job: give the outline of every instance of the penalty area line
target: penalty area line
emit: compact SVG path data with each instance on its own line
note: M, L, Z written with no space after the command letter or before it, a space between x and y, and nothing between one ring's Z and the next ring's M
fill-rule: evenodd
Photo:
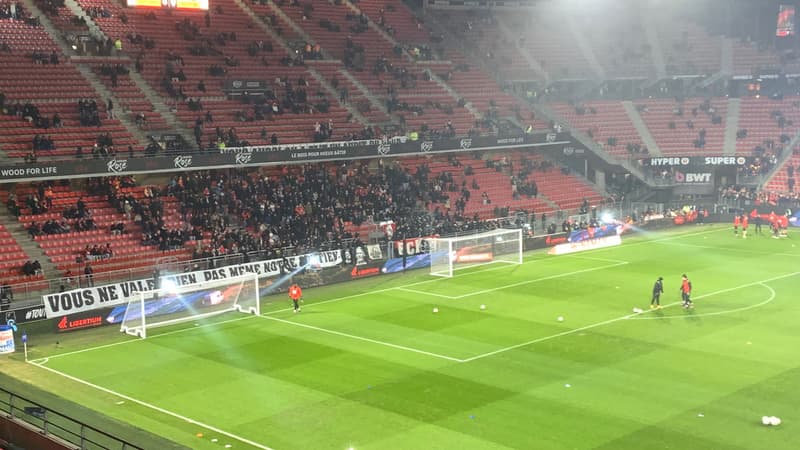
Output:
M98 385L66 373L60 371L31 361L30 364L73 381L139 405L158 412L200 427L262 450L275 450L267 446L238 435L232 433L182 415L166 409L132 397Z
M450 280L460 277L507 268L507 265L502 265L485 269L472 271L464 273L458 273L449 278L436 278L370 291L363 292L330 299L307 304L305 307L309 307L336 302L381 293L401 290L408 290L410 287ZM699 235L724 231L728 228L721 227L708 230L695 231L672 234L666 237L657 239L653 239L624 244L624 248L637 245L683 238ZM538 262L547 261L547 258L541 258L539 252L533 251L523 256L523 265ZM620 262L616 265L621 265L630 263L625 261L605 258L591 257L583 255L563 255L578 258L592 260L614 262ZM262 315L267 316L288 312L294 309L290 307L262 313ZM598 249L591 251L594 253L606 250L615 249L619 247L608 247ZM458 299L474 295L476 294L470 293L463 296L451 297L447 299ZM593 270L599 270L600 268L590 269ZM610 266L605 266L601 268L612 267Z
M542 342L568 335L633 318L659 310L646 310L641 313L634 313L588 325L547 336L542 337L525 342L506 347L464 359L462 362L470 362ZM695 299L700 299L717 295L748 287L758 285L763 285L765 283L798 275L800 271L773 277L720 290L697 296ZM681 304L679 301L662 306L661 310Z
M354 298L388 292L402 290L407 290L411 287L421 285L432 283L436 283L457 278L485 272L493 271L508 268L508 265L501 265L479 270L456 274L452 277L446 278L438 277L402 285L389 287L376 290L363 292L311 303L303 306L309 307L337 302ZM265 317L294 310L290 307L262 313ZM524 264L542 261L542 259L532 259L528 261L523 261ZM454 300L457 297L447 297Z
M649 239L641 235L633 235L632 239L638 239L633 242L627 242L623 241L622 246L612 246L590 250L594 254L605 251L623 249L641 245L656 243L675 240L707 234L722 232L728 229L724 227L716 227L712 225L712 229L706 229L699 231L695 231L676 233L671 233L664 237L653 239Z
M458 297L430 292L412 289L400 287L396 289L401 291L424 295L433 296L452 300L460 298Z
M454 362L464 362L464 360L457 358L426 351L401 345L350 334L306 324L263 315L262 314L261 318L317 331L331 334L352 339L371 343L397 349L429 356Z
M549 280L585 273L589 272L617 267L629 264L627 261L622 261L617 263L613 264L596 267L558 274L550 276L533 279L488 289L481 290L450 298L459 299L506 289Z

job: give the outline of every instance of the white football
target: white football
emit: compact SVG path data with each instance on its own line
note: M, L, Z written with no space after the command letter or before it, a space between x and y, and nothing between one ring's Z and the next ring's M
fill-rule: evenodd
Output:
M773 416L774 417L770 417L770 424L773 426L777 426L781 424L781 419L777 417Z
M433 313L438 313L438 308L433 308Z
M564 321L564 317L562 316L560 316L556 319L560 322L563 322Z
M480 305L480 309L483 310L487 309L486 308L486 305Z

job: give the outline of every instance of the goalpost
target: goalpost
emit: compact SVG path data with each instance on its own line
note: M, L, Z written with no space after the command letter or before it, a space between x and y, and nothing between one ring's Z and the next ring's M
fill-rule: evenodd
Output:
M493 263L522 264L522 229L497 229L491 231L465 236L446 238L433 238L429 240L431 264L431 275L445 277L453 277L453 271Z
M258 276L254 274L246 274L239 277L181 286L176 286L168 277L162 278L161 288L156 290L136 292L128 303L121 322L121 332L146 339L148 330L157 327L171 325L234 311L259 315L260 311Z

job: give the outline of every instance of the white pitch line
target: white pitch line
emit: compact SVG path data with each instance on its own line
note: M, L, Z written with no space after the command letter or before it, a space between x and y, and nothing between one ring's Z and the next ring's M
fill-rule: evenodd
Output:
M386 291L397 290L423 295L434 296L451 300L455 300L468 297L479 294L537 282L597 270L629 264L627 261L592 258L581 258L583 259L603 261L615 261L615 264L565 273L555 275L531 280L527 280L522 282L503 286L487 290L473 292L457 296L453 296L424 291L417 290L406 287L422 283L417 283L385 289ZM310 304L314 305L351 298L351 296ZM292 310L293 308L284 309L263 314L266 315ZM442 279L426 280L423 283L446 280L449 278L440 278ZM374 291L369 293L381 292L379 291ZM365 294L355 294L358 296ZM470 272L473 274L478 272Z
M453 300L451 299L456 299L459 297L456 297L448 295L439 294L431 292L412 289L400 287L401 288L397 288L397 290L418 294L438 297Z
M443 278L439 277L407 284L354 294L316 302L305 305L307 307L336 302L349 299L380 293L406 289L410 287L426 284L440 282L474 274L509 268L506 264L485 269L477 270L466 273L456 274L452 277L448 278ZM262 313L262 315L267 316L284 312L293 311L292 307ZM529 262L543 261L543 259L533 259Z
M648 240L640 242L634 243L637 244L641 243L658 242L669 241L682 238L720 232L728 230L726 227L722 227L718 228L712 226L712 228L707 230L703 230L695 232L690 232L675 234L670 235L665 237L652 240ZM614 248L613 246L608 248Z
M255 317L254 315L246 315L218 322L207 323L193 327L179 329L149 336L145 339L138 338L121 341L87 348L53 355L43 359L45 360L67 356L107 348L133 343L138 342L145 342L150 339L177 334L219 325L245 320ZM42 361L42 359L33 360L30 362Z
M634 313L577 328L569 330L552 335L542 337L525 342L464 359L462 362L469 362L506 352L545 341L568 335L606 325L659 310L647 310L642 313ZM800 271L778 276L725 289L720 290L698 296L694 299L699 299L716 295L747 287L798 275ZM682 302L675 302L663 306L662 309L678 305Z
M560 278L573 275L611 268L629 264L629 262L622 261L618 263L609 265L585 269L564 273L554 275L520 282L483 290L473 292L454 297L455 299L459 299L501 290L543 281Z
M583 255L577 254L569 254L561 256L566 257L580 259L603 262L620 263L629 263L629 261L620 260L616 259L603 258L591 257Z
M438 278L411 283L400 286L390 287L372 291L364 292L308 304L306 307L337 302L353 298L369 295L397 290L403 290L410 287L431 283L444 281L463 276L507 268L509 266L501 266L484 269L461 274L456 274L450 278ZM715 229L709 230L704 230L696 232L690 232L673 235L663 238L647 240L626 244L626 247L648 243L665 241L687 237L723 231L726 229L724 228ZM268 316L290 311L294 309L290 307L264 313L261 315ZM587 259L593 259L601 261L619 261L620 265L628 262L603 258L590 257L581 255L580 258ZM546 259L539 258L535 258L530 261L524 261L523 264L540 261L546 261ZM620 247L609 247L595 250L593 252L612 249L617 249ZM456 299L463 298L466 296L458 296L454 297L447 297L450 299ZM568 255L572 257L577 257L577 255ZM469 293L467 296L474 295Z
M411 352L425 355L456 362L464 362L464 360L457 358L439 354L405 346L377 340L328 329L302 323L277 318L268 316L258 316L264 319L276 321L291 325L310 329L331 334L372 343Z
M306 305L306 307L349 299L382 292L386 292L402 288L447 280L447 278L434 278L436 279L425 280L400 286L393 287L335 298ZM146 339L151 339L159 337L188 332L194 330L248 319L255 316L248 315L223 321L204 324L195 327L179 329L150 336ZM91 347L79 350L61 353L44 358L45 362L49 358L56 358L76 354L138 342L143 342L147 340L137 338L118 342ZM497 270L508 267L506 266L499 266L456 275L453 278L479 273ZM264 313L264 315L269 315L293 310L291 308L287 308ZM541 259L534 259L529 262L534 262ZM33 361L42 361L41 357L40 359Z
M160 407L95 384L85 380L43 365L29 362L35 366L73 381L90 387L153 410L158 412L198 426L210 431L223 435L235 440L263 450L274 450L267 446L238 435L222 430L213 426L190 418Z
M772 293L769 298L759 303L729 310L706 313L683 315L677 315L659 316L655 317L651 316L645 317L632 317L631 320L658 320L681 319L686 319L690 318L714 316L731 314L745 311L757 308L765 305L773 301L776 297L776 292L768 285L761 283L759 284L767 289Z
M440 282L446 280L463 276L506 268L506 265L461 274L457 274L450 278L437 278L429 280L425 280L400 286L381 289L379 290L361 293L313 303L307 306L311 306L339 301L371 294L391 291L434 282ZM715 229L709 230L704 230L696 232L688 232L657 239L647 240L632 243L625 245L628 247L641 244L665 241L687 237L717 232L726 230L723 228ZM584 259L603 261L611 261L628 264L628 262L620 260L592 257L581 255L566 255L564 256L577 257ZM291 307L265 313L263 315L270 315L282 312L287 312L293 310ZM523 261L523 265L529 262L546 261L546 259L536 258L529 261ZM595 250L594 252L612 249L616 249L619 247L609 247ZM465 296L450 297L448 299L455 299L464 298ZM467 296L474 295L469 293Z
M328 303L336 302L348 299L420 285L448 280L477 273L492 271L506 268L508 267L504 265L455 275L451 278L438 278L411 283L405 285L392 287L345 296L313 303L305 306L307 307ZM91 347L79 350L62 353L50 356L47 358L55 358L97 350L116 346L145 341L142 339L132 339L123 341ZM195 327L180 329L151 336L149 339L192 331L200 328L204 328L247 319L253 316L245 316L219 322L205 324ZM634 245L677 239L685 237L722 231L726 230L726 228L718 228L720 229L706 230L698 232L681 233L681 234L653 240L648 240L627 244L628 247ZM265 313L262 315L270 315L293 310L291 308L286 308ZM547 259L538 258L532 258L524 263L543 261ZM611 247L604 249L598 249L593 252L595 252L618 247ZM583 258L590 258L585 256L580 256Z
M628 248L632 246L668 241L707 234L720 232L728 230L726 228L716 228L694 232L689 232L677 234L672 234L663 238L653 239L648 239L627 243L623 242L622 246L615 246L607 247L591 250L592 254L604 251L615 250L622 248ZM641 235L634 235L635 238Z
M800 253L792 254L793 253L770 252L764 252L739 248L723 247L710 246L704 245L685 243L664 243L658 242L664 245L688 247L709 249L713 249L716 251L726 251L768 256L775 256L800 257Z

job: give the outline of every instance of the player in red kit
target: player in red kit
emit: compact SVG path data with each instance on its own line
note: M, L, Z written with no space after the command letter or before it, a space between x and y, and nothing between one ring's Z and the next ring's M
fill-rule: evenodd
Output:
M733 223L734 229L734 235L738 235L738 230L740 222L740 217L739 215L735 215Z
M682 304L683 308L687 309L693 307L692 302L690 297L692 289L692 285L686 274L683 274L682 277L681 285L680 289L682 298Z
M294 312L296 313L300 311L299 301L301 300L302 296L302 290L298 284L292 284L289 288L288 294L290 299L292 300Z
M788 237L787 232L787 231L789 224L788 216L784 215L783 216L779 216L777 219L777 223L779 230L779 237Z
M770 226L773 233L773 238L779 238L779 230L780 232L779 220L778 216L774 212L771 212L769 216Z
M748 217L746 214L742 214L741 219L742 235L743 239L746 239L747 235L748 223Z

